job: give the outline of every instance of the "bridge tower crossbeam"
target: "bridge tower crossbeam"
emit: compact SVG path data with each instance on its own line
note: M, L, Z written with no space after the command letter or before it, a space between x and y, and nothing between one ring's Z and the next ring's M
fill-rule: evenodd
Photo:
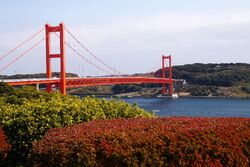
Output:
M45 25L46 45L46 77L48 78L52 78L52 74L51 59L54 58L59 58L60 60L60 89L62 94L65 95L66 95L66 72L65 52L65 48L64 29L64 24L62 23L57 26L51 26L48 24ZM59 32L60 40L60 53L56 54L51 53L51 33L55 33L53 32ZM47 92L49 92L49 94L52 90L52 84L47 84Z

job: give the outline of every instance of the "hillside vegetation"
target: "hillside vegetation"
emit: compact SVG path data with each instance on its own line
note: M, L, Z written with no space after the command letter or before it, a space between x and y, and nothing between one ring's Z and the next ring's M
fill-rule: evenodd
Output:
M239 63L233 64L234 63L224 64L205 64L198 63L194 64L191 64L179 66L173 66L173 78L178 79L185 79L188 84L184 86L177 87L177 91L186 91L191 92L191 94L195 96L198 95L205 96L209 95L218 96L250 96L250 64ZM161 75L161 70L158 70L154 75L160 77Z
M9 75L11 76L7 75L0 75L0 79L20 79L35 78L46 78L46 74L44 73L38 73L34 74L21 74ZM78 77L78 75L73 73L66 73L66 77ZM56 77L59 78L60 74L59 72L53 72L52 75L52 77Z

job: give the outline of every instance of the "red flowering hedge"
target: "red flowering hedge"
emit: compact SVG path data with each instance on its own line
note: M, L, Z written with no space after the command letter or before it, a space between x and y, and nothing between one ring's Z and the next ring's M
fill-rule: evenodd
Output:
M250 118L201 118L173 117L171 118L141 119L122 119L95 121L80 124L69 127L52 129L46 134L42 140L33 143L33 155L30 157L35 166L169 166L188 166L192 165L197 166L250 166Z
M7 138L3 130L0 128L0 166L4 163L3 161L6 157L10 149L10 146L7 142Z

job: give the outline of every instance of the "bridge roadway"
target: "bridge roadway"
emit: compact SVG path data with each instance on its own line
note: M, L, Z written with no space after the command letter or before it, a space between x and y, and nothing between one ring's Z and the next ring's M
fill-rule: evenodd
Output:
M165 78L145 77L88 77L86 78L66 78L66 86L72 88L72 87L91 86L109 85L120 84L141 84L145 83L149 84L150 83L169 84L171 81L169 78ZM30 79L24 79L4 80L0 80L0 82L5 82L12 86L23 85L43 84L52 84L59 85L60 83L60 78L50 78L52 79L44 78L34 78ZM172 81L175 81L174 78Z

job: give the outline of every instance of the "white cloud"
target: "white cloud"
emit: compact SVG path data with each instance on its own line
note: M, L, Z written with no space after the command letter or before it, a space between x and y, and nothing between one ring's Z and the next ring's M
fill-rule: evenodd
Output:
M149 17L141 18L137 17L104 24L86 25L68 25L68 29L77 36L79 40L92 50L98 56L109 64L126 73L141 72L145 72L155 65L155 62L159 62L161 54L173 54L175 64L182 64L198 62L203 62L207 63L214 62L246 62L250 63L248 45L250 41L250 12L242 12L238 13L206 14L168 13ZM13 43L16 43L16 38L11 38L8 43L1 41L0 46L5 49ZM28 33L18 33L21 38ZM67 36L67 40L71 39Z
M96 53L111 62L112 65L120 67L125 71L133 72L134 71L145 71L156 59L160 59L160 55L164 53L172 53L175 59L174 62L177 64L181 64L197 62L225 62L246 61L247 50L246 43L250 41L249 29L250 23L250 12L243 12L241 13L226 13L218 15L204 14L197 15L195 14L165 14L143 18L133 18L129 20L122 20L117 22L104 25L94 26L82 26L79 28L71 28L71 31L78 35L85 42L89 44L90 48L93 48ZM231 53L234 53L239 51L240 55L235 59ZM122 62L131 64L131 68L128 69L127 67L120 62ZM142 58L144 59L143 64L140 64Z

